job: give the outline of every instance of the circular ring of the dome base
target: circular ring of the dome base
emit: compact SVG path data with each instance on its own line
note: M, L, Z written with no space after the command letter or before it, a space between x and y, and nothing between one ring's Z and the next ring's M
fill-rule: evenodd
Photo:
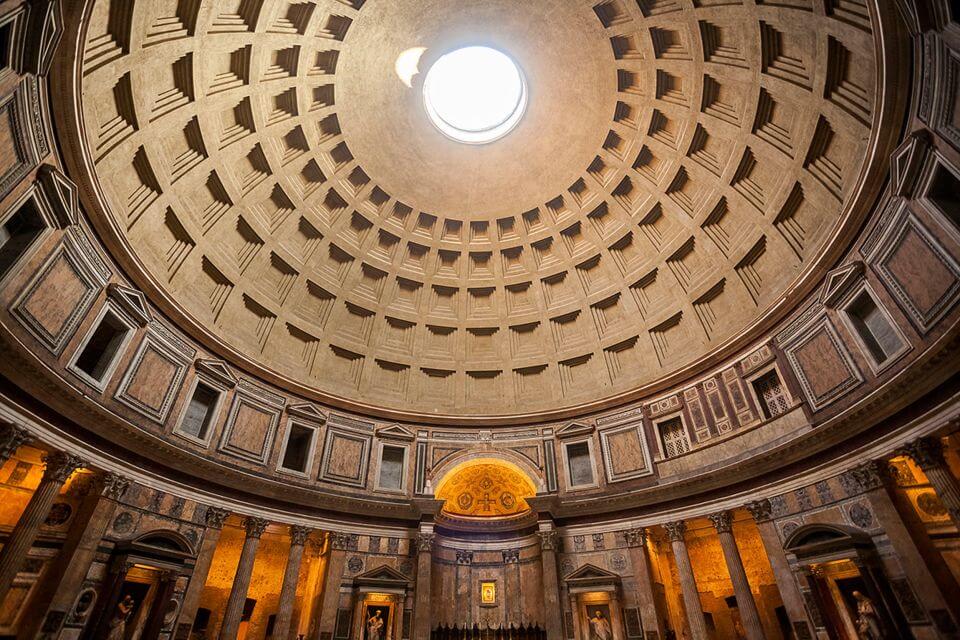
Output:
M499 50L485 46L470 46L456 49L440 57L427 72L423 85L423 97L424 107L432 124L447 137L457 142L476 145L491 143L504 137L517 126L525 113L528 101L528 90L524 75L514 60Z

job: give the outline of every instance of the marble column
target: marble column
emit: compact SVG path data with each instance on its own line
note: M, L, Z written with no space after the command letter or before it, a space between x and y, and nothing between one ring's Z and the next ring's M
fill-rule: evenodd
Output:
M416 539L417 551L417 568L412 640L429 640L431 636L431 629L432 625L431 614L432 551L435 538L432 527L422 527Z
M764 640L765 636L756 603L752 593L732 529L732 520L730 512L725 511L710 515L709 518L717 532L728 571L733 585L734 593L740 615L748 640Z
M32 438L27 430L17 425L7 423L0 425L0 468L17 452L20 447L29 442Z
M95 490L85 497L73 517L74 521L59 552L44 571L29 600L30 615L23 617L17 631L23 637L34 637L42 625L48 634L58 631L66 613L73 604L87 576L103 537L112 522L120 500L131 484L130 479L115 473L107 472L97 476L94 481Z
M560 602L560 588L556 554L560 550L561 540L559 532L541 522L539 531L537 532L541 542L541 556L544 596L545 629L547 638L563 638L562 616L558 615L562 610ZM578 613L574 611L574 617Z
M582 640L583 636L580 626L579 597L576 594L570 593L568 597L571 614L572 631L574 640Z
M83 463L79 457L63 452L56 451L45 455L43 459L45 469L39 485L36 489L5 544L0 552L0 603L5 599L20 568L31 548L42 524L48 515L51 507L65 482Z
M635 579L637 586L637 601L640 612L642 629L645 637L655 633L658 638L664 638L664 632L661 618L658 611L654 588L654 583L647 546L647 532L643 527L626 531L625 536L629 551Z
M955 580L943 562L935 563L926 560L922 551L899 513L886 485L889 478L886 465L873 461L868 461L844 472L845 483L851 496L861 493L870 507L862 515L864 521L857 525L865 529L882 528L886 534L891 549L898 557L908 583L915 590L916 599L927 613L940 609L949 610L955 621L960 620L960 593Z
M346 561L346 554L349 540L349 536L337 533L329 533L329 554L326 566L319 611L319 620L317 626L317 638L327 637L326 633L332 638L335 628L340 595L340 586Z
M681 590L690 630L690 637L694 640L709 640L706 624L692 567L684 537L686 526L684 520L663 524L671 544L681 585Z
M912 459L921 469L949 514L954 525L960 530L960 482L951 472L944 457L944 448L942 440L938 437L923 437L908 443L900 452Z
M215 550L218 544L223 526L230 512L216 507L208 507L204 516L206 528L198 551L196 563L183 599L175 634L176 640L188 640L211 565Z
M303 556L306 539L312 529L307 527L294 525L290 527L291 543L278 602L273 637L276 640L286 640L290 637L292 618L295 602L296 592Z
M772 520L772 506L769 500L764 499L747 503L746 507L756 523L764 549L771 566L784 608L797 637L813 637L812 626L809 621L804 604L804 600L793 572L786 557L775 526Z
M219 636L220 640L234 640L237 636L249 585L261 536L270 522L266 520L254 517L247 517L245 521L246 536L241 552L239 561L229 596L225 608Z

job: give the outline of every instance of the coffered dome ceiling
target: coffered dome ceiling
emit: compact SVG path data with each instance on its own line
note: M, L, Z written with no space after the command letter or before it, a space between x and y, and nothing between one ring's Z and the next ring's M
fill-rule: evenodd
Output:
M715 362L719 353L742 347L801 294L858 210L870 205L862 190L872 161L871 123L882 106L870 14L858 0L829 0L823 6L791 0L743 4L720 0L565 0L449 2L445 0L154 0L94 0L77 77L82 97L77 125L97 227L140 284L173 318L237 364L308 394L355 407L437 415L487 416L547 412L646 391ZM478 43L509 53L523 71L529 90L528 110L514 131L489 145L464 145L446 137L430 124L421 98L424 73L445 52ZM421 50L417 74L404 75Z

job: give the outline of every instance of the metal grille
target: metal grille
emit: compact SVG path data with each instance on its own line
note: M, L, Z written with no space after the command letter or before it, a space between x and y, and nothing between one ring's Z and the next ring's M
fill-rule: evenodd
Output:
M659 425L660 432L665 454L668 458L680 455L690 450L690 443L685 429L680 418L673 418L664 422Z
M754 387L761 403L764 414L768 419L784 413L789 409L789 403L785 391L776 371L771 371L758 378L754 383Z

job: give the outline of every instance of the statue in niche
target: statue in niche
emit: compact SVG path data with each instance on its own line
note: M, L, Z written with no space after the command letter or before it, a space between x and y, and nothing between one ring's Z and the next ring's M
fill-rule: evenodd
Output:
M135 600L131 595L127 594L118 604L113 617L110 622L107 640L124 640L126 635L126 624L135 606Z
M366 620L367 640L383 640L383 629L385 622L382 616L382 612L380 608L374 610L373 615Z
M609 640L612 636L612 630L609 621L604 615L603 611L599 609L594 609L593 616L589 619L590 635L590 640Z
M859 591L853 591L852 595L856 601L857 613L856 626L858 637L862 640L882 640L883 636L877 611L874 602L868 597L864 595Z

